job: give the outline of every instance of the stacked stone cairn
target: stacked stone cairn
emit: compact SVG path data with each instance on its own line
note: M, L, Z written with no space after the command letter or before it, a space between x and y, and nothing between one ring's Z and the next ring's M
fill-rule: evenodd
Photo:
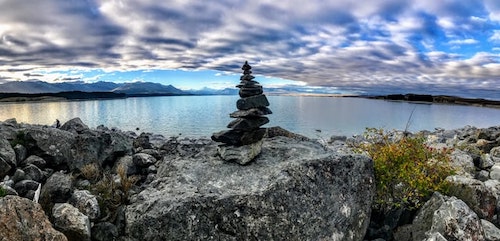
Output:
M235 87L240 88L239 93L240 98L236 104L238 110L230 114L230 118L236 118L226 126L231 129L215 133L212 136L213 141L225 143L219 146L218 151L221 157L227 161L233 161L243 165L247 164L260 154L262 145L262 140L266 132L265 128L260 127L269 122L268 118L263 115L272 114L271 110L267 107L269 103L266 97L263 93L263 88L258 82L253 80L255 78L252 74L251 67L246 60L242 68L244 74L240 77L241 83Z

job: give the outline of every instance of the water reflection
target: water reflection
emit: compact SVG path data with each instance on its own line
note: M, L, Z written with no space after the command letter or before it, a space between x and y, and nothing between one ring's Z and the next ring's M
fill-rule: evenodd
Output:
M52 125L57 118L63 123L71 118L79 117L92 128L101 125L132 131L139 127L141 131L152 132L167 135L210 136L213 132L221 130L230 122L229 114L237 109L235 103L239 96L178 96L174 97L154 97L107 100L29 103L0 103L0 120L15 118L20 122ZM424 129L431 130L437 127L449 129L472 125L479 127L486 127L500 124L500 109L432 104L419 104L354 98L304 97L278 96L268 96L273 114L268 116L270 120L269 126L280 126L295 132L314 137L319 134L314 130L321 130L321 136L335 135L350 135L362 133L366 127L377 127L389 129L404 129L413 110L410 125L410 130L414 131Z

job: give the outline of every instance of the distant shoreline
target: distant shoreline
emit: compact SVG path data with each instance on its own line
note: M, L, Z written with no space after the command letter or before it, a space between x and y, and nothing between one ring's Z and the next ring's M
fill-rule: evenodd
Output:
M404 94L376 95L363 95L341 94L327 94L305 93L289 93L285 94L269 93L267 95L317 97L347 97L358 98L375 99L393 101L400 101L418 103L460 105L495 108L500 108L500 101L484 99L482 98L467 98L454 96L440 95ZM117 99L123 99L131 97L147 97L170 96L201 96L197 94L184 94L162 93L143 93L131 94L108 92L96 92L68 91L70 92L46 93L31 94L19 93L0 93L0 103L37 102L66 101L79 100L94 100Z

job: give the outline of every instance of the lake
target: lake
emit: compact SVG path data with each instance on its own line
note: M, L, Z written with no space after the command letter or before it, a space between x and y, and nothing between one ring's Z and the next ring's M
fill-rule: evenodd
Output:
M338 97L273 96L272 96L268 97L273 114L269 115L270 123L265 126L280 126L291 131L314 138L335 135L350 135L360 134L368 127L404 130L410 118L409 131L430 130L437 128L453 129L469 125L480 127L500 125L500 109L454 105L410 103L358 98ZM125 131L150 132L167 136L180 135L192 137L209 136L214 132L224 130L230 121L229 114L236 110L236 102L239 96L171 96L167 97L141 97L124 99L25 103L0 103L0 121L15 117L19 123L53 125L58 118L62 123L75 117L80 117L91 129L101 125L118 128Z

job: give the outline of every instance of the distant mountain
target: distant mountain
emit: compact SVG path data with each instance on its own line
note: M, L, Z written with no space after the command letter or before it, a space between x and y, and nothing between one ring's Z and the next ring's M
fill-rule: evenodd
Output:
M163 85L158 83L144 82L137 82L133 83L127 83L120 86L112 90L112 92L119 93L124 93L128 95L158 95L165 94L180 95L189 94L179 89L178 89L171 85Z
M213 89L206 87L203 88L198 90L190 90L186 91L188 92L195 95L237 95L239 90L235 88L216 89Z
M112 92L125 94L131 96L162 95L182 95L189 94L170 85L164 85L157 83L144 82L128 83L123 83L103 82L103 81L92 83L87 83L82 81L70 82L49 83L37 80L30 80L28 81L16 81L0 84L0 93L11 93L30 94L53 93L78 91L85 92Z

